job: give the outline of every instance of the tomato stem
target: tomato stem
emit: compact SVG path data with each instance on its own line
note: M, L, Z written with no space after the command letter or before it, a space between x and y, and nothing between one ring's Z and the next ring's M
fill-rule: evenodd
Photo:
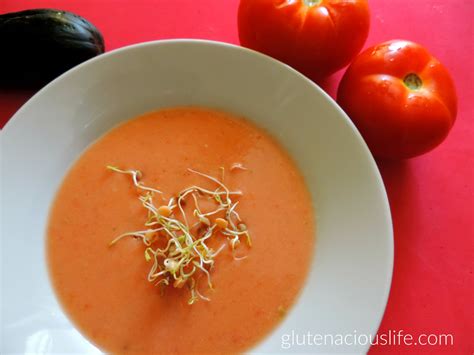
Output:
M419 90L422 86L423 84L421 79L418 75L414 73L409 73L411 74L407 74L403 80L404 83L409 89L414 90Z
M309 7L317 6L321 4L322 0L304 0L304 4Z

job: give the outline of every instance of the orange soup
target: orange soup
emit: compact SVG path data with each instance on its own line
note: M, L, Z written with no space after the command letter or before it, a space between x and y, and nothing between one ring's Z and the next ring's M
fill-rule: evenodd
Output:
M294 163L280 145L266 133L246 120L218 111L192 107L182 107L149 113L129 121L113 129L88 148L69 171L58 192L51 210L47 235L47 253L52 284L65 311L78 329L91 341L104 351L113 353L152 354L230 353L243 352L256 344L278 324L295 301L307 275L313 252L315 232L311 200L303 179ZM185 223L172 196L178 197L183 188L201 186L193 195L204 200L201 220L196 222L196 211L192 222L212 230L209 246L213 252L222 248L207 265L201 264L212 279L212 288L208 287L207 276L199 267L199 258L189 264L188 270L195 265L201 273L195 284L199 294L190 302L191 278L178 285L166 272L150 280L154 254L146 256L148 235L127 236L111 244L113 240L125 233L157 227L150 215L144 196L152 196L156 204L166 209L168 200L181 222L176 222L176 231ZM225 218L226 193L220 182L236 195L228 195L235 212L229 212L237 226L232 230ZM133 174L113 172L107 165L139 172L139 188L133 184ZM221 204L220 214L204 216L211 203ZM212 255L205 247L193 244L189 250L200 255ZM181 203L186 214L194 203L189 194ZM152 238L167 238L165 231L157 229ZM142 189L145 185L161 191L162 195ZM239 243L231 246L231 241L238 234ZM167 250L176 254L177 243ZM169 217L169 212L162 209L160 213ZM185 241L186 235L175 234ZM168 281L157 282L166 276ZM163 216L160 221L171 221ZM150 227L143 227L146 220Z

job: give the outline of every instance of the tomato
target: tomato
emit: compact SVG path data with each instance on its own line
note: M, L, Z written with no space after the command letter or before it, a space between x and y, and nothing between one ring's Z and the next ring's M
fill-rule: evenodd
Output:
M446 137L454 123L457 111L457 99L453 81L447 69L422 46L409 41L395 40L377 45L366 50L357 57L345 73L338 88L337 101L356 125L374 155L383 158L398 159L409 158L425 153L440 144Z
M370 21L369 10L367 0L241 0L238 13L238 24L239 36L242 46L256 50L271 56L293 67L315 81L319 81L326 76L346 66L362 48L368 35Z

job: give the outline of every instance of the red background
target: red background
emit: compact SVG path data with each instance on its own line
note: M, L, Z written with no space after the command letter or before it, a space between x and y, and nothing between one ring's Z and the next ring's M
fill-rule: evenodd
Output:
M392 211L395 235L395 263L392 287L386 312L379 333L402 330L415 336L423 333L450 334L454 335L454 346L374 346L371 353L402 352L443 352L470 354L474 351L472 275L473 257L473 143L473 36L474 0L369 0L372 14L371 31L366 45L397 38L413 40L424 45L449 68L456 83L459 100L459 113L453 129L446 141L431 153L408 161L396 162L378 162L387 190ZM101 30L105 37L107 51L138 42L169 38L203 38L238 44L236 20L238 0L0 0L0 13L38 7L50 7L73 11L87 18ZM4 125L13 114L33 93L16 91L0 91L0 128ZM324 83L324 87L333 97L342 73L338 73Z

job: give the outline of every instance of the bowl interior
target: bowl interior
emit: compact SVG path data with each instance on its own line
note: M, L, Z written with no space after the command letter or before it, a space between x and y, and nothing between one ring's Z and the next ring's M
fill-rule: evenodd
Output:
M62 312L51 290L44 255L44 234L49 206L59 183L70 165L88 145L118 123L145 112L165 107L184 105L198 105L220 109L248 117L275 136L295 159L305 178L312 195L317 221L317 240L313 267L297 303L279 327L255 348L255 352L314 351L365 352L369 345L323 345L316 347L287 346L281 342L290 339L292 334L375 334L384 311L390 286L393 258L391 220L385 192L378 170L363 140L343 112L325 93L301 75L285 65L260 54L234 46L214 42L179 40L146 43L118 50L85 63L63 75L34 96L7 125L2 134L3 185L2 260L3 297L2 304L3 352L99 352L80 335Z

